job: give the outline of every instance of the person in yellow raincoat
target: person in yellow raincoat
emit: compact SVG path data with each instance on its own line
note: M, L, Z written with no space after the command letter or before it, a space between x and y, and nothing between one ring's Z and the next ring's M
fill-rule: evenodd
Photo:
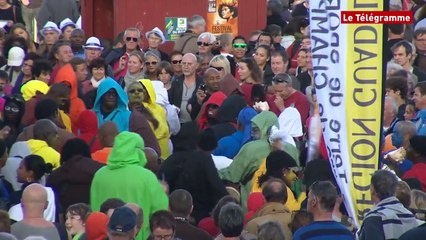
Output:
M150 121L150 125L157 139L160 146L161 152L161 158L166 159L170 155L169 144L170 134L168 125L166 117L166 113L163 107L156 103L156 94L153 86L150 79L143 79L138 81L142 84L143 90L143 96L142 103L146 109L148 109L154 117L159 123L157 128L155 128Z

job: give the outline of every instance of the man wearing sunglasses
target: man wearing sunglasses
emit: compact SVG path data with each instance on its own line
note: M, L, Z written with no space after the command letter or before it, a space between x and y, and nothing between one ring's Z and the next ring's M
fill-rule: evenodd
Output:
M206 23L203 17L202 17L198 15L195 15L188 19L187 25L187 29L189 29L179 37L179 38L175 43L173 50L182 52L183 54L190 53L196 54L199 51L197 43L198 37L201 33L205 31L206 27Z
M128 57L132 52L136 51L140 51L139 44L141 38L141 34L139 29L133 27L125 30L123 37L125 44L125 49L121 48L116 48L111 51L105 58L106 63L112 66L113 69L114 79L119 79L122 77L124 77L127 72L127 65Z

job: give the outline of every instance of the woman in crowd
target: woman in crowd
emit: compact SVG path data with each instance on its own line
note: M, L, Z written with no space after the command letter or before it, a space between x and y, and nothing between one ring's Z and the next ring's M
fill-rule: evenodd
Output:
M171 64L170 63L166 61L161 61L157 69L157 79L163 82L165 88L168 90L171 88L172 79L174 76L173 68Z
M120 85L126 89L133 83L139 81L137 80L141 79L145 78L144 68L145 60L144 54L138 51L135 51L129 55L128 64L128 70L125 76L119 81Z
M272 71L270 63L271 57L271 50L269 46L264 45L260 45L255 49L254 58L259 68L262 70L263 82L265 85L269 85L272 83L272 79L274 75Z
M6 127L10 128L9 133L5 139L7 147L10 148L16 141L17 137L22 131L24 127L21 121L25 111L25 103L23 98L19 95L5 96L5 103L3 113L3 120L0 124L0 129Z
M103 80L107 77L106 74L107 65L104 59L102 58L97 58L90 62L89 69L88 69L92 76L92 78L88 80L82 82L82 90L84 95L85 95L90 92L95 91Z
M157 80L158 76L156 71L159 64L161 60L157 50L157 54L155 51L151 50L152 51L149 51L144 54L146 70L145 74L145 78L147 78L151 80Z
M36 44L33 40L32 36L29 33L25 27L22 23L15 23L10 30L10 32L14 34L15 36L20 37L26 40L28 52L30 52L35 53L37 45Z
M71 36L71 34L76 27L75 23L70 19L68 18L64 18L66 19L62 20L59 26L60 29L62 33L62 39L69 41Z
M144 50L145 52L153 50L158 51L160 54L161 61L167 61L170 59L169 58L168 54L160 50L159 51L159 46L165 43L167 41L166 40L162 31L157 27L156 27L150 31L148 31L145 35L148 41L148 49Z
M29 80L36 79L33 75L33 71L32 70L36 60L40 59L40 58L36 53L30 52L24 58L23 63L21 68L21 72L16 81L14 88L12 89L12 93L16 94L20 92L20 89L22 85L23 84L29 81Z
M263 83L261 70L254 59L252 58L242 58L238 64L238 72L240 80L243 84L261 84Z
M203 54L212 53L213 46L216 41L216 38L212 33L208 32L204 32L199 35L197 40L198 50L198 54Z

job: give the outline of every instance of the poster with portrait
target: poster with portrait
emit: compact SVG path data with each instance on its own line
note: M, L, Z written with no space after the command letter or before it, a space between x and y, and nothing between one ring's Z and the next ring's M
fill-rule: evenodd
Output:
M230 33L234 36L238 35L238 0L208 0L207 27L207 31L212 33L218 35L226 33Z

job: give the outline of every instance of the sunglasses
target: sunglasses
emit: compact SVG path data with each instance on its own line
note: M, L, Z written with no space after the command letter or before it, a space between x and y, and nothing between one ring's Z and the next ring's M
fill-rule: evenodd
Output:
M130 92L129 93L133 94L137 92L139 93L143 93L145 91L142 89L132 89L128 91Z
M225 68L222 67L219 67L209 66L212 68L216 69L217 71L221 71Z
M126 37L125 41L126 39L127 42L134 41L132 42L136 42L140 39L136 38L133 38L135 37L131 38L133 37Z
M175 60L171 61L172 63L173 64L181 64L182 60Z
M20 112L19 111L19 108L15 107L5 106L4 109L6 111L10 111L16 113Z
M157 64L159 62L156 61L152 61L154 62L146 62L144 63L148 66L153 65L153 66Z
M238 48L240 49L248 47L247 46L247 44L243 43L239 43L241 44L233 44L233 48L239 49Z
M213 45L207 42L202 42L201 41L197 42L198 47L199 46L204 46L206 47L209 46Z
M275 76L271 79L275 82L278 83L287 83L291 82L291 77L287 74L280 74Z

